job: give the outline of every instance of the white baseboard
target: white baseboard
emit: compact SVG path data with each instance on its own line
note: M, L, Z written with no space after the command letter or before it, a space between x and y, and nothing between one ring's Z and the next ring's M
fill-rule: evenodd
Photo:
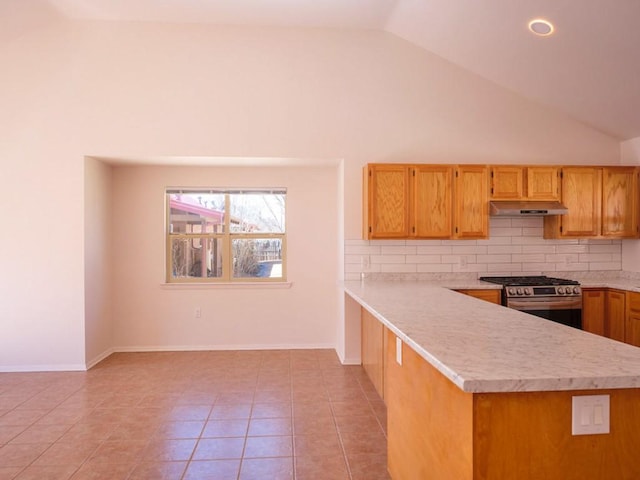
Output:
M255 345L187 345L133 346L116 347L108 349L89 361L84 365L80 364L30 365L0 366L0 373L33 372L83 371L87 371L114 353L153 352L186 351L220 351L243 350L300 350L323 349L335 350L335 345L331 344L311 344L293 345L289 344L271 345ZM361 363L359 358L355 359L340 359L344 365L358 365Z
M108 357L116 351L112 348L110 348L105 351L86 363L86 370L90 369Z
M86 366L82 364L57 364L51 365L46 364L42 365L8 365L10 366L0 365L0 372L5 373L37 372L50 372L73 371L86 371Z
M312 344L294 345L288 344L270 345L257 344L253 345L177 345L145 346L123 346L114 348L112 352L152 352L156 351L160 352L169 351L219 351L242 350L293 350L324 349L329 349L334 350L335 346L331 344Z
M361 360L358 356L357 358L346 358L342 360L342 364L345 365L361 365Z

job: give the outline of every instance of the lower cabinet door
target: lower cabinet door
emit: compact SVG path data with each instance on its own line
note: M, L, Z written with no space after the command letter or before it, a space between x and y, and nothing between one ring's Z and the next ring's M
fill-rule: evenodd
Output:
M626 314L625 337L625 342L636 346L640 346L640 293L634 292L626 292L626 307L627 305Z
M369 378L373 384L380 397L384 399L384 388L385 338L384 340L385 329L383 324L366 310L362 307L361 312L361 358L363 367Z
M595 334L605 336L605 289L593 289L583 288L583 298L582 321L583 330Z
M501 290L497 289L461 289L455 291L461 293L496 304L501 304Z
M606 293L606 302L605 335L609 338L623 342L625 341L625 319L626 315L625 304L625 292L623 291L610 289Z

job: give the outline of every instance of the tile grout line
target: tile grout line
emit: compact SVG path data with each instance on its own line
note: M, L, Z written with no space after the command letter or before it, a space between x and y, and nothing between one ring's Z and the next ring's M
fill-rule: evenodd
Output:
M353 475L350 463L347 456L346 449L344 444L343 435L338 425L333 404L329 396L329 405L332 413L332 417L341 448L344 462L346 466L347 471L349 478L349 480L353 480Z

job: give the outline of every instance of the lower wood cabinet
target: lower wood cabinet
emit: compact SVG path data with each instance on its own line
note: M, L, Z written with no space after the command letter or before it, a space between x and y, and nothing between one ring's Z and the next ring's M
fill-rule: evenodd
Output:
M606 308L605 315L605 335L609 338L623 342L625 341L625 318L626 314L625 305L625 292L620 290L611 289L607 289L605 299L605 304Z
M386 338L384 325L370 313L361 307L361 357L362 365L364 369L379 395L384 400L384 392L385 362Z
M626 292L626 314L625 337L625 342L636 346L640 346L640 293L634 292Z
M584 331L603 336L605 335L605 299L606 289L598 288L582 288L583 299L582 320L582 327Z
M501 290L497 289L458 289L457 292L461 293L496 304L501 304Z
M402 343L402 365L396 361L396 338L388 329L386 373L387 393L386 402L387 406L388 470L393 480L440 479L471 480L534 480L637 479L640 471L640 436L639 389L485 393L464 392L406 344ZM573 395L610 395L611 435L573 436L571 430Z
M583 296L583 303L582 318L583 330L636 346L640 346L640 293L606 288L587 288L582 288Z

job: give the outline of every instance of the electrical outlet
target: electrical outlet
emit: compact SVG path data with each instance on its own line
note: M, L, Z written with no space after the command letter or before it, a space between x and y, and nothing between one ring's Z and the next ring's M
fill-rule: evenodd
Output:
M201 318L201 309L200 307L196 307L194 313L195 318Z
M365 271L369 269L370 267L370 259L368 255L365 255L361 256L361 270Z
M459 258L459 265L460 269L466 269L467 267L467 257L463 255L462 254Z

